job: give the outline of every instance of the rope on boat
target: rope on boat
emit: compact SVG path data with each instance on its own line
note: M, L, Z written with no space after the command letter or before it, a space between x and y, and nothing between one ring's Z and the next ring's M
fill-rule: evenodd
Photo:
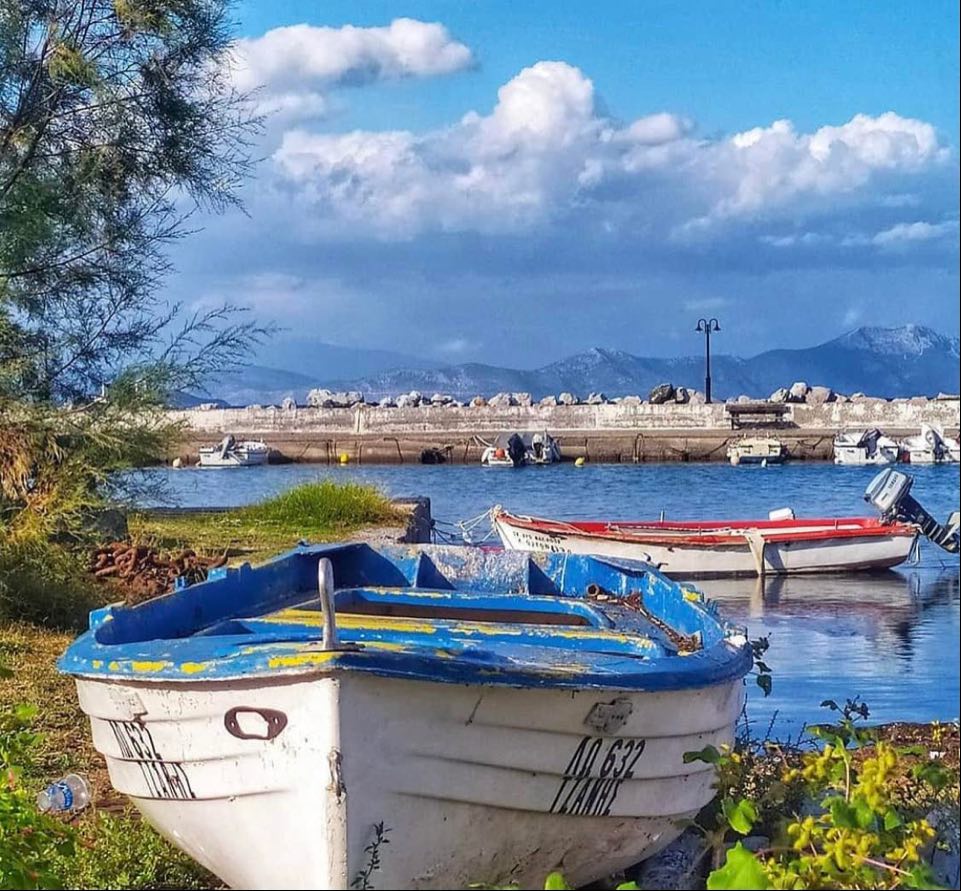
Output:
M487 510L476 516L465 520L459 520L453 523L437 519L434 522L434 533L436 538L449 543L475 545L483 544L493 537L495 531L492 521L493 510ZM486 532L480 539L475 537L475 529L486 521L489 525ZM449 529L438 528L445 525Z
M459 521L456 525L460 530L464 541L468 544L478 545L487 542L495 533L495 529L493 523L493 510L487 510L476 516L467 520ZM474 539L474 530L485 521L489 524L486 532L482 538L478 539Z

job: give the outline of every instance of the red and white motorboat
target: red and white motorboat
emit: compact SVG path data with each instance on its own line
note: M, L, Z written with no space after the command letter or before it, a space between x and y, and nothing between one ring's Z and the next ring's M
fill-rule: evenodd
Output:
M879 511L879 517L798 519L790 509L779 510L766 520L687 522L601 522L563 521L513 515L497 506L490 512L493 525L507 549L553 551L645 560L676 577L756 576L877 570L893 567L905 561L922 535L949 553L956 554L961 550L961 513L954 511L942 525L911 496L912 477L889 468L879 473L868 486L863 497Z
M782 519L696 522L667 521L649 522L560 521L512 514L496 507L492 514L493 525L507 549L555 551L646 560L673 577L748 576L874 570L893 567L908 559L919 530L914 524L869 517L798 519L792 516Z

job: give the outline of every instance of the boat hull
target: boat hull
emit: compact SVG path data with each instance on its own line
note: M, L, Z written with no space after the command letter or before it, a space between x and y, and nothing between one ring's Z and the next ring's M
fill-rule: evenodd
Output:
M506 548L513 550L548 550L623 559L646 560L671 577L688 578L727 576L753 576L771 574L801 574L877 570L896 566L908 559L914 540L914 535L904 533L851 535L835 539L816 538L781 541L761 540L748 534L728 537L721 543L685 542L660 543L654 538L618 538L611 535L580 534L571 527L571 531L549 531L515 524L499 515L494 521L499 537Z
M893 464L898 461L899 451L897 445L881 446L874 454L869 454L865 448L858 446L848 446L834 445L834 463L840 465L854 465L858 466L873 465L884 465Z
M729 457L730 462L734 465L758 465L763 464L768 465L781 464L786 462L786 455L781 454L769 456L759 455L746 455L734 454Z
M200 452L199 466L206 468L226 468L260 466L266 464L268 459L268 451L257 451L246 453L229 453L223 457L218 453L210 455Z
M937 453L932 449L928 447L906 448L903 454L906 462L912 464L944 464L959 463L959 458L961 458L961 453L954 449L945 449L943 452Z
M482 883L541 887L545 874L559 867L575 885L595 880L653 854L683 831L679 821L694 815L712 796L712 768L700 762L684 764L683 753L730 742L745 692L741 679L689 690L662 692L526 689L377 678L347 672L242 681L159 683L77 679L80 703L91 719L95 745L105 755L113 785L128 796L160 832L234 888L348 888L369 868L378 825L388 831L370 887L447 888ZM623 721L598 722L596 706L619 702Z

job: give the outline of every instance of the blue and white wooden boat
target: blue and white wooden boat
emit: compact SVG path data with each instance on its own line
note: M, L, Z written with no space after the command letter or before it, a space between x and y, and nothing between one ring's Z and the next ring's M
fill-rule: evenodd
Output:
M207 581L133 607L114 606L92 613L89 630L67 650L58 667L76 678L79 697L116 789L127 795L160 832L232 886L248 888L450 888L482 883L540 887L546 873L559 868L578 885L627 866L665 846L712 796L712 769L701 762L685 763L683 753L731 742L753 657L743 631L723 623L698 591L672 582L645 563L554 553L505 552L469 548L342 545L300 547L262 566L214 571Z

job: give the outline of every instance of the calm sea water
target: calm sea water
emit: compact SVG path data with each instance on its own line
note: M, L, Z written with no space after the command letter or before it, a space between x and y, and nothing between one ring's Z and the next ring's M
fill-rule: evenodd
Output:
M773 717L777 734L796 732L803 723L824 719L820 701L860 695L877 721L952 719L959 718L959 653L961 649L959 559L928 544L919 564L880 574L766 580L712 580L699 583L708 595L720 601L724 616L748 626L751 636L768 635L771 645L767 660L774 670L774 693L767 699L752 688L747 714L763 732ZM151 481L164 483L170 503L182 506L229 506L253 502L307 480L329 478L373 483L390 496L428 495L436 518L451 524L478 516L496 503L517 512L568 518L636 519L641 518L707 519L763 516L778 507L793 507L799 516L871 514L861 495L876 469L809 463L763 468L713 464L565 465L517 470L458 466L357 466L293 465L231 470L155 469L144 472ZM916 498L940 519L959 506L959 466L911 468ZM487 527L479 523L474 535L481 536Z

